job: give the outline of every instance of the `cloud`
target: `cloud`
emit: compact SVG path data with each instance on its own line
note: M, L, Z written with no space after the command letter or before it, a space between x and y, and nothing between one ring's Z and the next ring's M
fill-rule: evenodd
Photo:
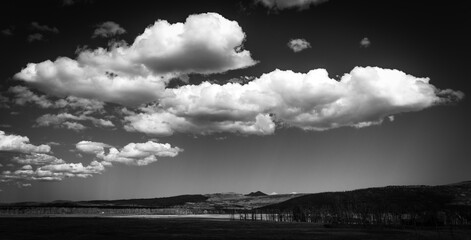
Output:
M256 78L252 76L241 76L236 78L232 78L226 81L230 83L235 83L244 84L249 82L253 80L254 79Z
M59 31L56 27L52 27L45 25L41 25L37 22L32 22L31 24L31 28L34 30L45 32L49 32L57 34Z
M51 27L47 25L42 25L37 22L32 22L30 26L30 28L34 31L38 31L40 32L33 33L28 35L27 40L29 42L40 41L44 41L45 39L44 33L51 33L58 34L59 32L59 30L55 27Z
M455 91L450 89L446 89L442 90L437 89L437 90L436 94L439 99L437 100L437 104L445 105L448 104L453 104L458 102L464 98L465 96L465 94L463 92L459 91Z
M86 177L103 172L105 168L103 164L97 161L93 161L87 166L83 166L83 164L81 163L68 163L49 165L44 166L39 169L44 170L59 173L70 173L80 176Z
M103 163L96 161L92 161L90 164L85 166L81 163L70 163L52 164L46 165L33 169L31 165L25 168L23 167L15 171L3 171L0 175L0 179L4 181L20 180L33 181L60 181L68 177L76 177L85 178L93 176L95 174L100 174L105 171L105 167L108 163L103 164Z
M45 153L50 153L50 147L46 145L36 146L29 144L29 138L13 135L6 135L0 131L0 151L11 151L19 153L25 153L18 156L15 156L10 160L14 163L21 165L14 171L3 171L0 175L0 182L21 181L60 181L67 177L79 177L84 178L92 176L94 174L100 174L105 170L105 166L111 166L111 163L107 162L101 162L94 160L90 164L85 166L81 163L67 163L63 160L54 156ZM13 168L15 165L11 165Z
M60 97L69 96L112 102L138 108L122 111L125 130L159 136L167 136L177 133L208 134L224 132L263 135L273 134L277 128L293 127L302 129L319 131L346 126L359 128L378 124L398 113L418 111L439 104L447 104L462 100L464 93L447 89L441 90L430 84L428 78L411 76L399 70L374 67L355 67L350 73L346 73L339 81L329 77L326 69L314 69L306 73L298 73L288 70L276 70L246 82L232 81L222 85L215 82L206 82L174 88L166 88L170 79L177 77L182 78L191 73L206 74L217 73L250 66L256 63L251 57L249 52L240 47L245 39L245 34L237 22L228 20L216 13L189 15L184 23L170 23L164 20L158 20L135 39L131 45L115 44L107 49L99 48L95 50L81 49L76 60L61 56L53 62L49 60L39 63L31 63L14 77L25 81L45 92ZM47 114L37 119L38 126L54 126L80 130L87 127L80 123L88 121L97 126L112 126L111 121L91 116L89 112L73 113ZM114 154L112 159L137 164L135 159L123 157L120 150L110 147L109 153L103 156ZM312 5L312 1L294 1L299 8L300 2ZM46 105L39 96L33 103ZM274 1L281 10L281 1ZM52 106L56 106L58 101L51 101ZM304 47L310 46L306 41Z
M105 102L104 104L104 102L92 99L81 98L72 96L69 96L64 99L60 99L55 102L55 107L58 108L67 108L81 111L87 114L92 113L98 113L104 111Z
M62 5L65 7L73 6L73 5L81 3L92 3L95 1L93 0L62 0Z
M105 103L97 100L91 99L82 98L71 96L61 99L53 100L49 97L45 95L40 95L33 92L26 87L18 85L18 86L9 87L8 92L13 94L13 101L15 104L23 106L29 103L37 105L42 108L55 108L72 110L76 110L87 114L100 112L104 111ZM0 102L8 102L8 98L0 96Z
M304 39L292 39L288 42L287 46L295 52L299 52L311 47L310 43L308 42Z
M18 105L24 105L27 103L33 103L41 107L42 108L48 108L53 107L54 104L49 100L46 96L42 95L41 96L37 95L31 91L26 87L17 85L19 86L14 86L9 88L9 92L14 94L15 98L14 96L13 102Z
M44 35L40 33L36 33L28 35L27 40L29 42L39 41L43 41L44 39Z
M300 129L321 131L345 126L356 127L364 127L379 124L387 117L400 113L418 111L439 104L460 101L465 96L461 91L441 90L430 84L430 78L415 77L398 70L375 67L355 67L351 72L346 74L338 81L329 77L326 69L315 69L305 73L277 70L263 75L246 84L230 83L222 85L206 82L196 85L188 85L175 89L166 89L165 96L158 103L139 108L137 112L125 111L125 129L157 136L167 136L176 133L210 134L220 132L231 132L262 135L273 134L276 127L295 127Z
M54 62L49 60L39 63L30 63L14 77L26 82L49 94L61 97L71 95L79 97L96 99L131 106L136 106L140 104L157 100L162 97L166 84L173 78L185 76L190 73L205 74L220 73L235 69L245 68L256 64L249 51L241 49L246 35L236 21L231 21L216 13L206 13L189 16L184 23L176 23L172 24L164 20L159 20L145 29L144 33L136 37L132 45L126 47L121 44L115 45L108 49L84 50L79 53L76 60L65 57L59 57Z
M29 103L37 105L45 109L60 109L67 112L56 114L46 114L39 117L36 121L36 126L51 126L79 131L86 129L88 127L76 121L90 121L94 126L101 127L113 127L115 126L111 121L90 116L90 114L100 114L105 112L104 107L106 103L92 99L88 99L71 96L61 99L54 100L44 95L39 95L33 92L26 87L22 86L14 86L9 88L8 92L12 94L12 100L15 104L23 106ZM70 111L75 113L69 113Z
M60 181L68 177L77 177L84 178L93 176L95 174L100 174L105 171L105 167L113 165L108 161L99 161L95 160L87 165L83 165L83 163L67 163L61 159L46 153L50 153L50 146L44 145L36 146L28 143L29 138L15 135L7 135L0 131L0 151L7 151L21 153L10 160L17 165L17 170L12 170L2 171L0 175L0 182L23 181ZM8 164L13 168L15 164Z
M184 151L177 147L173 147L167 143L164 144L151 141L144 143L129 143L120 150L107 144L99 142L82 141L76 144L76 148L80 151L86 153L95 154L97 158L101 159L107 162L117 162L130 165L144 166L157 161L157 157L173 157L177 156L179 152ZM105 148L109 148L108 153L105 153Z
M62 97L70 95L79 97L88 98L128 105L137 105L158 99L165 86L165 81L159 77L155 77L150 75L144 76L125 74L114 77L108 76L105 71L96 64L83 63L64 57L60 57L55 62L47 61L37 64L30 64L19 73L15 75L16 78L21 79L36 86L42 91L55 96Z
M66 6L70 6L74 4L76 2L73 0L62 0L63 5Z
M245 38L245 34L237 22L228 20L216 13L205 13L207 14L191 15L187 18L185 23L170 24L166 21L158 21L152 26L146 29L144 33L137 37L132 47L139 57L138 61L143 63L154 72L161 73L175 72L182 73L201 73L206 74L223 72L234 69L244 68L255 64L256 63L250 56L249 52L240 48Z
M299 10L304 10L309 8L310 6L319 4L329 1L327 0L256 0L254 1L270 9L279 10L287 9L296 8Z
M65 121L66 122L61 122L56 125L55 126L59 128L64 128L78 132L86 129L87 127L80 123L75 122ZM42 125L45 126L49 126L47 125ZM41 126L40 123L39 126Z
M33 169L31 165L25 165L21 167L21 170L32 170Z
M29 154L22 156L16 156L11 160L14 162L18 164L25 165L42 165L61 164L65 163L65 161L54 156L48 155L49 154L37 153L31 153L33 154Z
M29 138L24 136L6 134L5 132L0 130L0 151L16 152L25 153L45 153L50 152L50 146L46 145L34 145L29 143Z
M105 148L105 147L108 148L113 147L107 144L99 142L87 141L81 141L76 144L76 148L80 151L85 153L94 154L104 154Z
M8 103L9 103L9 99L6 97L0 94L0 108L8 108L10 107Z
M13 36L13 28L11 27L12 28L8 28L1 30L2 35L7 36Z
M97 27L94 32L92 36L92 38L100 37L107 38L112 37L126 33L126 30L116 23L111 21L107 21L97 25Z
M30 187L33 185L29 183L23 183L18 186L23 187Z
M130 165L136 165L140 166L147 165L153 162L157 161L157 157L174 157L183 150L177 147L172 148L170 144L166 143L166 144L157 143L152 141L149 141L145 143L130 143L124 147L120 150L114 148L110 148L109 153L103 156L103 160L110 162L118 162Z
M256 113L243 111L239 112L229 113L224 110L210 109L206 113L202 112L194 112L187 116L181 112L172 113L158 108L152 109L148 108L148 112L125 117L125 130L132 132L142 132L150 135L161 136L167 136L172 135L176 132L185 133L201 134L205 135L214 133L225 132L260 135L266 135L274 133L275 125L269 114Z
M94 126L99 127L113 127L115 126L111 121L97 118L83 114L78 116L68 113L61 113L57 114L45 114L36 119L36 126L41 127L53 126L60 128L65 128L78 131L82 130L86 128L83 124L78 123L77 121L90 121Z
M360 42L360 46L366 48L370 46L371 44L370 40L366 37L364 37Z

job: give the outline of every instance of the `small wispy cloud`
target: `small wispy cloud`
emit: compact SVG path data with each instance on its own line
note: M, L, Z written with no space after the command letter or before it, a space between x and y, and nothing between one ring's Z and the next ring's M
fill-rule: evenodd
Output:
M47 25L42 25L37 22L32 22L31 24L31 28L34 30L45 32L49 32L57 34L59 32L58 28L54 27L51 27Z
M0 94L0 108L9 108L9 98L6 97Z
M116 23L111 21L107 21L97 25L97 27L94 32L92 36L92 38L102 37L105 38L113 37L119 35L126 33L126 30Z
M292 39L288 42L287 46L295 52L299 52L311 47L310 43L304 39Z
M18 183L18 187L21 188L30 187L33 185L30 183Z
M329 1L327 0L255 0L255 2L264 6L270 9L277 10L278 10L297 8L298 10L302 10L309 9L311 6L320 4Z
M51 141L52 142L48 142L47 145L54 146L60 146L61 144L60 143Z
M36 33L28 35L27 40L27 41L31 43L32 42L37 41L41 41L45 40L44 35L40 33Z
M4 36L13 36L13 33L14 27L8 27L10 28L6 28L2 30L1 29L1 34Z
M69 6L74 5L76 1L72 0L63 0L62 2L64 6Z
M370 42L369 38L365 37L360 41L360 46L366 48L370 46L371 44L371 40Z
M44 165L57 164L61 164L65 163L65 161L54 156L42 153L33 153L29 154L20 156L17 156L12 159L12 162L23 165L22 169L26 169L25 166L29 166L28 170L32 169L32 165Z
M81 3L93 3L93 0L62 0L62 5L65 7L67 7L75 5Z

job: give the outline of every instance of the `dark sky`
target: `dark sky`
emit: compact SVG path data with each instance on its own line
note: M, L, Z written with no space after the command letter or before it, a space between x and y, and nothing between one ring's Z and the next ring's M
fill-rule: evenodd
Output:
M270 1L85 1L59 1L14 1L2 3L0 21L0 91L0 202L162 197L195 193L262 191L268 193L312 192L335 191L386 185L441 184L470 180L469 109L469 84L471 9L462 1L350 1L332 0L316 4L287 7L269 5ZM306 77L308 71L325 68L330 82L312 86L309 81L320 82L318 75ZM309 45L296 52L287 45L294 39ZM163 42L179 25L185 33ZM167 20L173 30L155 27ZM153 39L141 40L146 27ZM213 100L211 91L201 90L204 86L220 93ZM233 49L243 44L241 51ZM217 21L206 24L209 18Z

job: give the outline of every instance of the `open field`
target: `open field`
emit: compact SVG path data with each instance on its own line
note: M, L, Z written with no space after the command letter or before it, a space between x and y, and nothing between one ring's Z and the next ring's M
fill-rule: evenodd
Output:
M345 227L328 228L310 223L251 222L243 221L232 221L217 219L193 218L69 218L44 217L46 218L0 218L0 235L2 240L17 239L65 239L69 240L78 239L199 239L203 240L220 239L328 239L383 239L387 240L428 239L447 239L466 240L471 239L471 229L457 228L452 229L448 227L439 229L432 228L428 229L408 229Z
M177 215L114 215L92 214L46 214L42 215L34 214L29 215L0 215L0 219L11 218L43 218L47 219L58 218L114 218L140 218L153 219L157 218L166 219L172 218L170 219L212 219L231 220L231 215L227 214L199 214Z

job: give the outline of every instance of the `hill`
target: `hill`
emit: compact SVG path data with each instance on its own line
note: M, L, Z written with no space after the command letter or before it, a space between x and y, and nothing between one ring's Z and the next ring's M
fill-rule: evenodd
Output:
M170 197L159 198L137 199L113 200L101 200L87 201L77 202L78 205L85 206L110 206L133 207L143 207L162 208L166 208L176 206L183 205L187 203L195 203L207 201L208 197L203 195L197 194L199 195L182 195Z
M290 199L286 201L258 208L259 212L275 212L285 218L289 218L294 221L336 222L345 223L388 223L401 224L405 222L435 223L447 224L451 222L465 224L471 221L471 181L453 184L437 186L392 186L362 189L342 192L329 192L306 195Z
M244 196L255 197L266 196L268 195L260 191L256 191L258 192L252 192L248 194L247 194Z
M115 209L138 208L146 208L161 209L176 208L180 210L187 210L186 212L200 213L204 211L215 213L221 213L226 210L249 209L257 208L276 203L282 202L297 196L301 196L303 194L283 194L271 196L259 194L262 192L254 194L257 196L250 196L237 193L222 193L187 195L182 195L170 197L156 198L134 199L106 200L76 201L69 201L37 202L23 202L7 204L0 204L0 208L39 208L98 208Z
M296 207L312 207L331 206L339 204L352 204L356 205L365 204L374 209L401 209L407 211L411 209L421 210L422 209L436 209L454 206L471 206L471 181L452 184L436 186L392 186L373 188L362 189L342 192L328 192L313 194L308 194L298 197L273 205L265 206L265 208L288 209Z
M200 195L182 195L170 197L158 198L134 199L108 200L75 201L66 201L60 200L49 202L23 202L7 204L3 204L0 206L9 207L61 207L65 208L82 207L93 207L116 208L166 208L181 205L188 203L193 203L206 201L208 197L198 194Z

